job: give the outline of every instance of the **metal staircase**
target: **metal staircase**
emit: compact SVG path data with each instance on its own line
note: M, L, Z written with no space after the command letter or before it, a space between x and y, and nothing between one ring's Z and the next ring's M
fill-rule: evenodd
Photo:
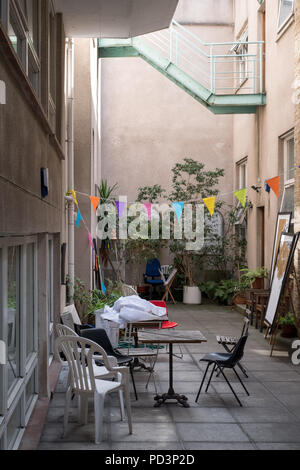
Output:
M263 41L250 42L246 39L238 42L207 43L200 40L195 34L178 23L174 20L169 29L129 39L98 39L99 58L118 57L140 57L180 87L207 108L216 114L255 114L258 106L266 105L266 97L263 91Z

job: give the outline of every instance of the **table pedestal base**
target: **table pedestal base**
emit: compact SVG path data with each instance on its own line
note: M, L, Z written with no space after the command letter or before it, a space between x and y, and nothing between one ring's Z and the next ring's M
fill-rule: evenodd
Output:
M154 406L155 407L159 407L163 404L168 400L175 400L185 408L189 408L190 406L187 402L188 398L186 396L175 393L173 389L169 389L168 393L166 393L162 395L158 395L153 398L156 402Z

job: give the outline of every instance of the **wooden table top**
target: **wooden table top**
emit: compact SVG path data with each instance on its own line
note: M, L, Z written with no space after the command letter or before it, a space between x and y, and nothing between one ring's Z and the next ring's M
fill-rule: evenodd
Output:
M198 343L207 342L207 340L202 334L199 330L191 330L180 330L173 328L174 329L156 330L157 331L149 330L144 330L138 333L138 339L140 343Z

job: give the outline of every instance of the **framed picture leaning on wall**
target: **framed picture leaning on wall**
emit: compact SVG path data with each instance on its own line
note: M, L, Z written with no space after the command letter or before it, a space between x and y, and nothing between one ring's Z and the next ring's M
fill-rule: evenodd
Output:
M274 264L274 269L267 308L266 310L265 321L271 328L274 322L281 298L284 293L284 290L294 256L294 252L299 238L299 234L282 233L279 241L279 245L276 260Z

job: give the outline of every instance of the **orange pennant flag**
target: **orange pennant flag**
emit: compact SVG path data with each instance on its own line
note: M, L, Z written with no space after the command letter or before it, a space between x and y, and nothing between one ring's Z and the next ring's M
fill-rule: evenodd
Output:
M278 199L279 195L279 187L280 179L278 175L277 177L276 177L266 180L267 185L268 184L275 194Z
M90 196L91 203L94 209L95 213L97 212L98 204L99 206L100 198L98 197Z

